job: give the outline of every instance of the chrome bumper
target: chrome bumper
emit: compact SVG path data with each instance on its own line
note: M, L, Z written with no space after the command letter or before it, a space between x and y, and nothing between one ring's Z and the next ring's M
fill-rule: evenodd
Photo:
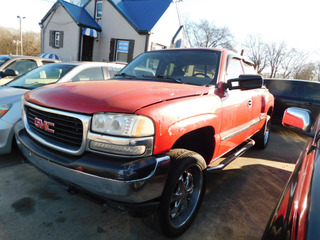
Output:
M141 175L134 173L130 175L131 180L121 180L104 177L84 172L80 167L78 170L67 167L57 163L54 158L63 158L59 152L44 148L44 147L29 137L25 130L17 128L16 131L16 137L18 145L25 157L40 170L50 177L67 186L76 187L105 199L109 199L125 203L143 203L157 198L161 196L165 185L166 179L169 169L170 157L166 155L162 155L157 157L154 156L147 159L136 160L132 163L137 165L137 162L141 161L141 167L146 161L155 161L153 169L148 168L148 172L145 177L136 179L134 176L141 176ZM127 164L126 171L136 172L140 169L134 169ZM106 171L108 171L108 161L107 158L105 162ZM100 173L103 167L99 166ZM66 161L70 161L66 155ZM121 171L119 171L119 176L121 176ZM87 155L86 160L90 159ZM83 163L84 160L78 161ZM105 156L101 156L101 158L105 158Z

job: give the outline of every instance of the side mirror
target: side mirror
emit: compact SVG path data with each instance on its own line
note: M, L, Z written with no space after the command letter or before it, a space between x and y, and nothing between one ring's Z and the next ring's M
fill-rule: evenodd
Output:
M261 88L263 84L263 80L262 76L258 75L250 75L244 74L246 75L240 75L239 78L231 79L230 78L227 82L227 88L231 89L229 90L235 89L248 90L250 89Z
M314 134L310 131L311 129L312 124L311 119L311 113L309 110L295 107L291 107L287 109L286 109L284 113L282 121L282 125L302 133L310 137L314 137Z
M18 76L18 71L11 69L7 69L2 73L3 77L10 76L15 76L13 77Z

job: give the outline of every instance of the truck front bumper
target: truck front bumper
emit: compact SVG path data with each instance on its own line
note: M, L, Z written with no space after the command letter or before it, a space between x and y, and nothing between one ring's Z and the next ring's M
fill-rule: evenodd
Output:
M75 157L61 153L45 147L34 140L28 135L25 129L17 126L15 130L17 142L19 147L26 158L30 162L49 177L58 182L66 186L83 190L106 200L112 200L126 204L133 204L147 203L161 196L164 188L169 169L170 157L166 155L161 155L132 160L117 159L93 153L87 153L82 156Z

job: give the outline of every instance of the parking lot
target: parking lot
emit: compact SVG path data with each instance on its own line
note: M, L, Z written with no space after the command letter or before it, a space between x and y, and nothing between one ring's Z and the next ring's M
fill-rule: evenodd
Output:
M118 213L90 201L77 195L71 195L62 188L49 180L41 173L32 166L22 161L20 154L13 153L9 155L0 155L0 240L52 239L67 240L84 239L164 239L161 235L148 227L139 219ZM288 179L300 152L304 147L306 140L303 136L287 130L281 127L273 127L269 145L264 151L252 149L236 160L220 173L209 173L206 196L196 219L187 232L178 239L260 239L268 219L280 195L285 184Z

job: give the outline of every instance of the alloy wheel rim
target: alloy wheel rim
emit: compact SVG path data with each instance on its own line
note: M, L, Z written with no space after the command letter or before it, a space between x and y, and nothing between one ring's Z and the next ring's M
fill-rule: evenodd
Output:
M186 223L189 220L196 208L200 197L202 185L202 173L201 169L197 166L193 166L184 171L180 176L176 184L175 189L171 196L169 208L169 214L170 222L173 227L179 227Z

